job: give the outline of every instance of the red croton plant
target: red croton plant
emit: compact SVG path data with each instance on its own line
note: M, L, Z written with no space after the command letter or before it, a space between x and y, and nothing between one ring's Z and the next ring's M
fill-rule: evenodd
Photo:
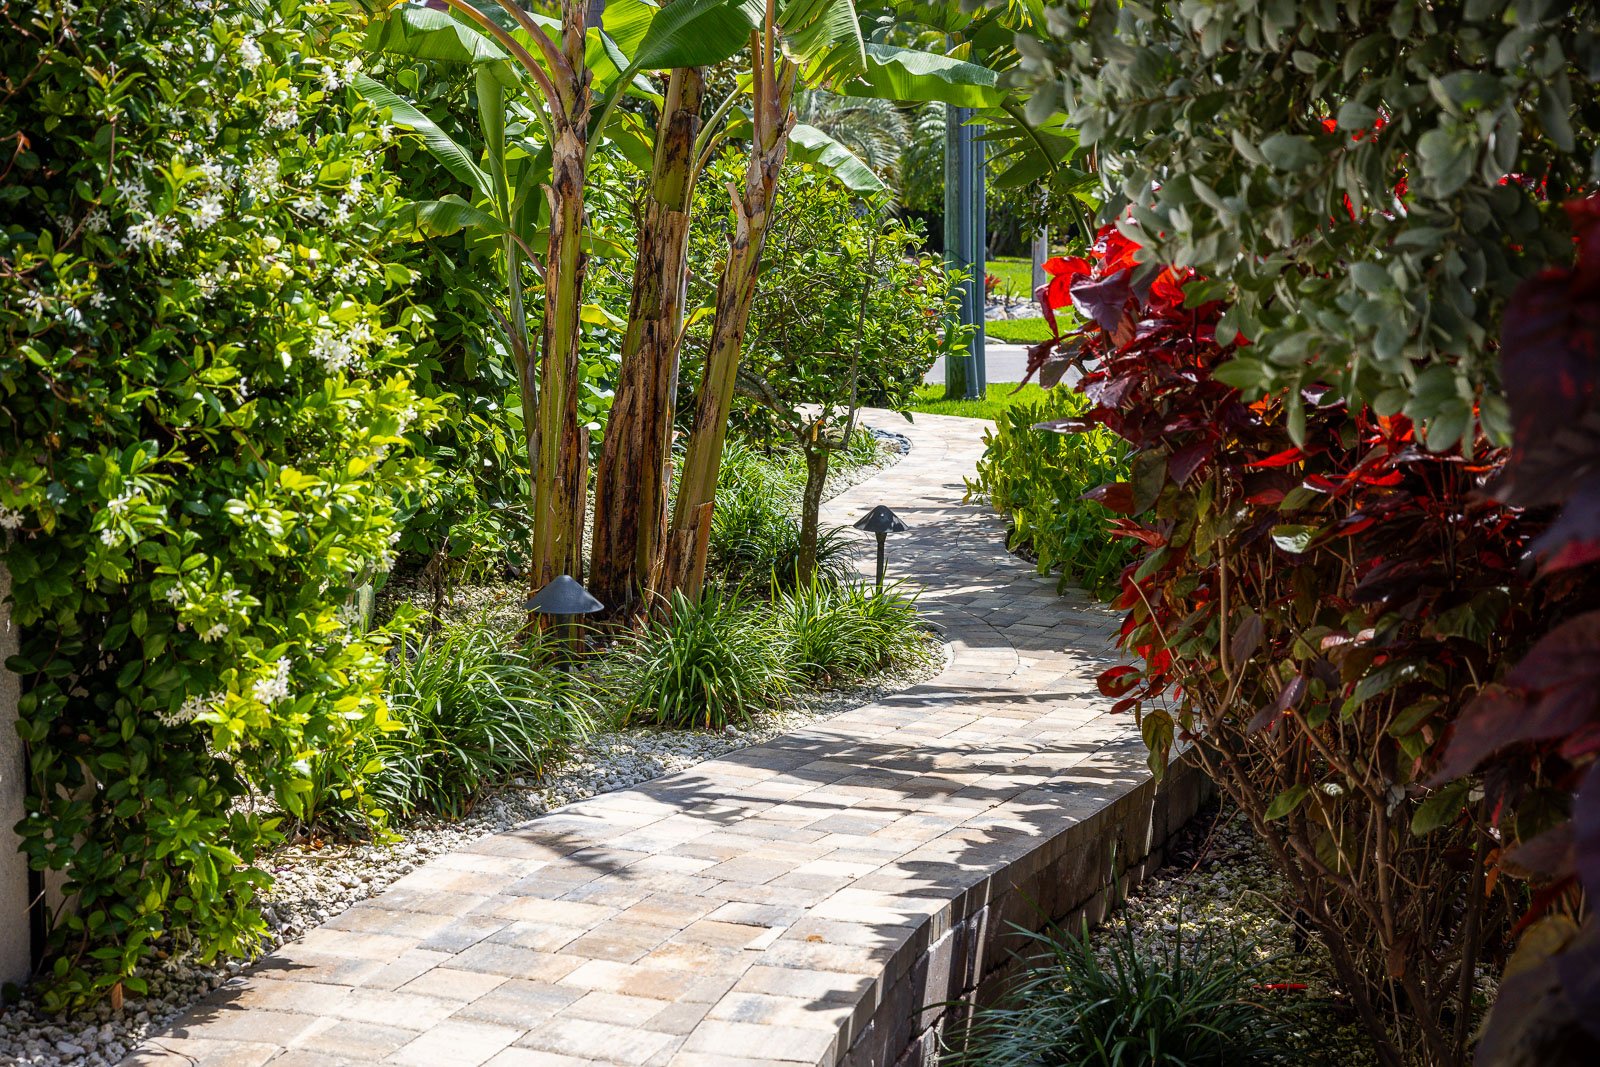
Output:
M1137 717L1158 769L1182 738L1268 843L1305 916L1324 940L1343 987L1385 1064L1465 1062L1487 1000L1481 976L1502 966L1516 925L1538 915L1544 951L1574 942L1566 954L1536 965L1525 946L1512 959L1505 996L1517 989L1518 970L1539 975L1519 1001L1564 1010L1582 1026L1545 1026L1540 1037L1575 1049L1600 1018L1600 977L1592 929L1579 936L1573 874L1600 885L1600 713L1600 619L1589 562L1600 557L1600 406L1597 402L1600 232L1593 200L1575 212L1583 233L1579 266L1530 281L1507 314L1504 359L1518 437L1509 453L1476 441L1472 454L1429 452L1408 419L1352 409L1317 390L1252 402L1212 376L1232 351L1215 340L1221 305L1185 306L1186 274L1136 262L1137 243L1112 227L1101 232L1090 259L1055 259L1040 300L1050 309L1071 303L1086 322L1074 335L1036 347L1032 362L1048 385L1076 363L1091 411L1047 426L1068 433L1104 424L1135 447L1132 478L1090 494L1118 514L1116 529L1146 546L1123 576L1121 642L1137 659L1102 674L1100 689ZM1497 1012L1484 1042L1507 1064L1532 1047L1509 1013ZM1505 873L1539 873L1533 889ZM1538 581L1527 560L1543 559Z

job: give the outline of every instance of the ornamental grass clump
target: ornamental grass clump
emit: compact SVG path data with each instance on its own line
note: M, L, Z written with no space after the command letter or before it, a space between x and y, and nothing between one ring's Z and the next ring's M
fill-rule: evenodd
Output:
M709 545L712 572L723 578L739 581L769 581L777 589L793 586L801 552L801 531L797 516L804 473L791 458L764 454L741 442L729 441L725 447ZM817 570L830 579L841 578L847 569L850 543L831 529L820 534L817 549Z
M924 633L917 615L914 598L893 587L880 591L863 582L837 583L814 578L782 595L775 601L776 633L780 634L792 673L810 683L836 683L856 680L914 661L923 648Z
M1186 946L1180 937L1149 950L1124 928L1097 953L1085 931L1077 936L1057 930L1020 931L1038 952L1001 1004L979 1010L952 1043L944 1062L947 1067L1247 1067L1278 1062L1288 1049L1289 1025L1279 1014L1255 996L1259 965L1249 944L1202 939Z
M526 648L482 621L470 621L431 634L396 650L391 659L387 700L396 727L375 737L371 756L381 767L372 773L366 792L394 814L431 812L457 818L483 789L521 773L537 775L588 731L592 720L585 703L539 643Z
M683 728L719 729L748 721L752 713L789 688L790 679L782 644L773 640L774 623L769 610L740 591L711 587L696 601L675 591L662 611L643 622L637 632L620 642L613 653L620 666L616 678L627 723Z

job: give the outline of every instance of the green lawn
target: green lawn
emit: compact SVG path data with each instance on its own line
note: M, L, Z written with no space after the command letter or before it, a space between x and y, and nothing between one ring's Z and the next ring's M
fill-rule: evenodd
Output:
M992 420L1004 409L1020 403L1038 402L1045 398L1045 390L1035 383L1026 384L1021 391L1012 396L1017 387L1015 383L990 383L984 399L968 401L962 400L951 401L943 399L945 387L939 382L918 387L915 400L910 408L912 412L959 416Z
M1045 320L1041 317L1005 320L1001 319L989 319L985 325L986 337L997 341L1028 344L1036 343L1049 339L1051 334Z
M985 266L987 272L1001 278L1000 286L996 295L1009 294L1016 299L1030 300L1033 287L1032 282L1032 262L1030 258L1018 257L1001 257L987 260Z

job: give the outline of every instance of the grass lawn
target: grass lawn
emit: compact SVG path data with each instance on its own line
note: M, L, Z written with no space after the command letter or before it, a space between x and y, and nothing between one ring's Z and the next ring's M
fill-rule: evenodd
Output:
M1010 395L1017 387L1015 383L990 383L986 395L982 400L963 400L949 401L943 399L945 387L941 382L918 386L910 411L994 420L1001 411L1016 404L1042 401L1045 397L1045 390L1035 383L1029 383L1016 395Z
M1031 300L1032 288L1032 258L1016 257L1001 257L987 260L985 266L986 272L1002 279L996 295L1008 293L1015 298L1023 300Z
M986 337L996 341L1027 344L1040 342L1048 339L1051 335L1045 320L1041 317L1008 320L992 319L987 321L985 327Z

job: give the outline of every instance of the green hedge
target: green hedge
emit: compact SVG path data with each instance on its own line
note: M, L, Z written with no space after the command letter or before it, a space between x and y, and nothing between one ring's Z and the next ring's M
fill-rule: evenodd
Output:
M382 221L396 206L383 161L391 130L344 86L355 71L358 15L327 5L84 1L38 7L0 34L0 63L14 78L0 102L0 131L17 131L0 205L0 557L13 574L13 619L20 629L21 733L30 753L28 817L18 828L31 865L62 872L77 908L52 917L50 1007L87 1000L118 984L141 993L136 967L152 950L248 953L265 929L250 900L270 877L252 864L278 834L266 811L304 812L315 765L350 766L344 756L384 718L382 641L363 632L355 593L387 566L409 498L429 474L408 452L408 436L434 424L435 406L415 396L406 368L418 321L396 289L410 273L383 261Z
M985 434L986 451L979 463L976 478L968 481L969 495L986 495L996 510L1009 516L1013 526L1011 548L1027 548L1036 558L1041 576L1060 570L1062 588L1075 582L1100 598L1110 598L1118 588L1120 572L1133 557L1128 542L1111 534L1112 513L1098 503L1083 499L1084 494L1104 484L1127 480L1129 473L1126 445L1101 426L1086 433L1066 434L1035 428L1039 423L1080 414L1090 406L1084 396L1057 386L1041 402L1015 405L995 412L996 428Z

